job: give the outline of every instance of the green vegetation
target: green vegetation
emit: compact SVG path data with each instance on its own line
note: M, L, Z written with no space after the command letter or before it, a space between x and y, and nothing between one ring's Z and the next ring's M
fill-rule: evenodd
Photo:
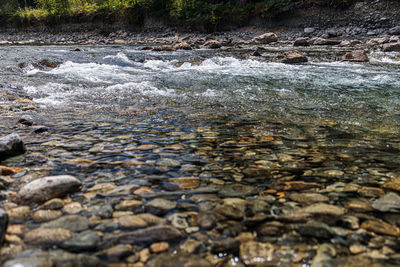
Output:
M0 0L0 24L5 25L31 25L37 23L43 23L54 24L68 22L87 22L97 20L101 20L109 22L120 21L136 25L141 25L145 17L150 15L163 18L171 24L189 26L205 31L217 30L222 25L245 25L252 16L268 17L288 9L310 2L327 5L340 6L356 0L201 0L88 0Z

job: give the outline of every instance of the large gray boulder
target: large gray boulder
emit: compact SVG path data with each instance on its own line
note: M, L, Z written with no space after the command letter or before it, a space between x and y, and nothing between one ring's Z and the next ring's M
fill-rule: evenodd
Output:
M70 193L78 192L83 184L76 178L72 176L68 175L61 175L59 176L50 176L38 179L31 182L22 187L18 193L21 201L25 203L40 203L44 202L53 198L62 197Z
M11 134L0 138L0 161L10 157L16 156L25 153L26 149L24 144L19 135L15 134Z

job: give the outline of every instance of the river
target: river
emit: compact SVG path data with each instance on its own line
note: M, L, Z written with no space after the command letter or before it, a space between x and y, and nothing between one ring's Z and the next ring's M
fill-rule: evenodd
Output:
M0 61L0 84L33 98L35 109L22 111L18 110L0 126L0 133L4 135L14 131L24 136L28 151L25 155L2 163L27 168L10 187L16 191L24 183L41 176L68 174L76 176L84 185L82 191L63 199L65 206L57 218L45 219L32 216L10 223L25 225L24 233L19 234L22 259L44 259L43 253L80 253L98 258L105 262L121 262L154 266L180 266L187 262L194 266L239 266L260 264L264 266L306 266L327 261L334 266L360 260L366 264L399 264L397 237L400 220L397 210L384 211L375 203L397 189L384 185L400 177L400 63L398 54L375 52L369 53L370 63L355 63L320 59L321 55L327 54L336 59L343 55L344 49L311 47L300 50L311 59L308 63L296 65L278 63L246 55L245 50L226 49L218 51L205 49L169 52L144 51L135 46L51 46L1 46ZM85 228L72 231L74 238L60 243L33 245L23 241L26 233L68 216L89 222ZM162 238L146 232L154 222L145 221L146 227L137 223L139 214L152 214L164 224L180 230L183 236ZM47 128L43 133L32 135L29 127L15 126L15 118L25 117ZM130 240L123 234L142 231L152 237L143 241ZM266 47L266 54L272 56L291 47ZM167 248L158 253L151 245L160 246L160 241L168 241ZM18 262L17 253L8 252L9 264ZM385 231L375 230L374 222L382 223ZM81 208L73 211L64 208L72 203ZM32 213L46 209L31 205ZM51 62L53 66L37 65L44 60ZM53 265L64 265L54 258Z

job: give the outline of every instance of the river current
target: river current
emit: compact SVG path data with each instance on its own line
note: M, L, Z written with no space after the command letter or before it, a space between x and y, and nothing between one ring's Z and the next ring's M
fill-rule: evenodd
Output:
M286 266L306 266L317 260L320 244L334 246L336 251L329 261L348 259L362 255L368 260L396 264L399 260L395 253L386 255L381 248L369 246L370 240L381 234L362 224L370 220L379 220L387 213L371 205L389 191L381 189L383 184L400 176L400 64L398 53L369 53L370 63L356 63L318 60L319 54L330 53L340 58L344 51L340 49L308 48L303 51L312 60L304 64L294 65L270 62L232 50L202 50L167 52L144 51L134 46L82 46L80 52L69 46L19 46L0 48L0 85L18 90L32 98L38 108L17 113L47 127L49 131L31 136L26 128L12 126L13 119L0 126L1 135L10 133L10 127L25 136L28 150L26 157L11 160L8 164L30 168L21 180L21 184L35 176L69 174L76 176L85 184L82 192L71 195L67 202L79 203L83 209L75 213L64 210L61 217L73 214L86 218L90 221L87 231L96 231L100 237L96 244L78 251L74 245L57 246L69 252L95 255L106 262L139 262L153 266L167 266L162 262L189 262L185 255L198 255L214 266L235 266L263 264ZM156 238L136 243L132 241L130 250L112 258L105 251L126 242L126 238L117 237L128 231L139 231L144 227L128 226L119 218L151 212L184 233L186 237ZM167 241L170 248L161 254L153 253L144 261L133 256L159 241ZM344 214L305 210L319 202L346 210ZM41 222L28 218L14 223L26 225L26 231L41 227ZM121 207L121 200L138 200L142 208ZM381 193L366 195L358 192L364 188L374 188ZM361 253L348 252L352 244L366 247ZM295 219L301 211L309 212L312 219ZM54 68L36 65L43 59L55 64ZM266 52L273 54L286 49L269 47ZM400 223L399 217L383 222L395 225ZM369 256L375 249L386 256L375 257ZM309 232L326 231L330 234L314 234ZM323 196L322 200L312 200L316 195ZM122 192L114 193L115 188L120 188Z

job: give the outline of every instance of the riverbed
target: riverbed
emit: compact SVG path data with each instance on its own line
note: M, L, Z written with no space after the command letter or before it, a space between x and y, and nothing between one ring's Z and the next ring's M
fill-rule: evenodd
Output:
M398 265L400 260L399 228L400 152L400 64L398 53L369 52L369 64L338 61L348 49L320 47L298 48L310 60L303 64L284 64L267 59L293 47L264 46L263 57L250 56L253 47L161 52L142 50L140 46L3 46L0 55L0 84L10 97L2 96L2 122L0 134L19 133L27 147L27 154L4 161L1 165L21 167L23 171L5 178L8 195L17 192L22 185L44 176L69 174L78 178L83 184L81 191L62 198L57 208L35 204L23 206L16 198L5 198L3 206L10 216L10 225L1 256L9 265L31 261L63 267L68 259L81 266L124 263L139 266L322 266ZM71 233L68 239L57 233L42 242L32 241L32 232L38 229L59 229ZM20 123L22 117L33 125Z

